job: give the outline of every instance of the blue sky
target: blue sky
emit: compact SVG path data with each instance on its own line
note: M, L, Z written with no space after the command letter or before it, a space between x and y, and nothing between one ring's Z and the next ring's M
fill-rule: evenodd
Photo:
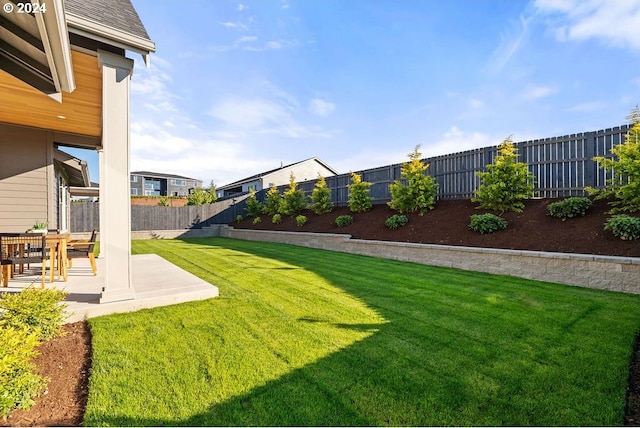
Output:
M223 185L249 175L314 156L321 159L342 173L405 161L417 143L425 157L493 145L511 135L517 141L595 130L625 124L625 117L640 100L640 1L632 0L463 0L241 0L132 0L157 49L147 69L136 53L131 100L131 169L179 174ZM95 156L82 156L90 161L92 181L98 181Z

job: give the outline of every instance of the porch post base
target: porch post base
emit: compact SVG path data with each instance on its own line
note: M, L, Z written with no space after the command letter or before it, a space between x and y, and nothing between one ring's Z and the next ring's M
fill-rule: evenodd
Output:
M126 289L114 290L110 289L102 291L99 301L100 304L130 300L134 300L136 296L134 289Z

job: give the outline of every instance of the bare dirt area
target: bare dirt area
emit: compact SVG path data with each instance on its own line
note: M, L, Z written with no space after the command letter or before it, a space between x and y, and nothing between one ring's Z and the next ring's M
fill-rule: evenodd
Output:
M603 229L611 208L606 201L595 201L585 216L564 221L547 215L547 206L558 199L537 199L527 201L523 213L505 212L502 216L509 224L506 230L484 235L469 229L470 215L488 212L477 208L468 200L452 200L438 201L435 208L422 216L409 213L409 223L402 228L391 230L385 226L385 220L397 212L384 205L375 205L370 212L362 213L351 213L347 207L337 207L329 214L317 215L311 211L302 212L309 219L304 226L298 227L293 217L284 216L281 224L272 224L270 217L263 215L260 223L254 225L252 217L230 224L236 228L247 228L265 230L298 231L348 234L357 239L363 239L447 245L512 249L634 257L640 257L640 241L623 241ZM354 216L354 223L342 228L335 226L335 217L346 214Z
M279 225L272 224L270 216L262 216L262 222L256 225L248 218L239 223L232 223L234 227L243 228L351 234L354 238L392 241L560 252L640 257L640 241L622 241L603 229L610 208L605 201L596 201L585 216L564 221L546 216L546 206L555 200L529 200L523 213L506 213L502 216L510 223L507 229L493 234L482 235L468 229L470 215L485 212L477 209L469 200L453 201L439 201L435 209L422 216L410 213L408 225L396 230L389 230L384 224L385 220L396 212L384 205L374 206L371 212L352 214L347 207L337 207L331 214L317 215L310 211L302 213L308 217L308 223L301 227L297 226L294 218L285 216ZM50 378L47 392L36 400L36 405L27 411L14 410L6 421L0 420L0 426L78 426L82 424L88 393L88 385L91 362L91 337L86 321L65 326L66 335L43 344L36 362L40 374ZM636 343L634 351L634 359L630 364L629 385L624 425L640 425L640 344ZM335 224L335 217L346 214L353 215L355 223L340 229Z
M81 426L88 397L88 383L91 364L91 334L85 321L64 325L65 335L40 344L39 353L35 360L40 375L49 378L46 391L36 399L36 404L28 410L13 410L5 421L0 418L0 426Z

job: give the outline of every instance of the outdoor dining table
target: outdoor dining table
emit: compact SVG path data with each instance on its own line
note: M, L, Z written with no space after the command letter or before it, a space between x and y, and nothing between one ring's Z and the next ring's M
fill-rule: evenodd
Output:
M46 235L47 248L50 250L50 282L54 282L54 263L57 264L58 278L62 277L67 282L68 273L67 245L71 237L71 235L67 233L56 233L52 234L50 233Z

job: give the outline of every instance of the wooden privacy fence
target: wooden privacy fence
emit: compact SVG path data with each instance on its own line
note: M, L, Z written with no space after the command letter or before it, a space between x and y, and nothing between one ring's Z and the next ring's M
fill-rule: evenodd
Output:
M630 126L625 125L602 130L515 143L520 161L526 163L535 178L535 196L546 198L580 196L585 194L584 187L602 188L614 172L610 170L604 171L592 158L596 156L611 156L610 150L616 145L623 143ZM211 224L232 222L238 214L244 215L246 193L207 206L195 207L154 207L132 206L132 230L170 230L201 227ZM481 183L477 173L486 170L486 165L491 164L497 154L498 145L424 159L430 165L426 173L433 176L439 185L438 199L470 199ZM401 163L358 171L364 181L371 183L370 194L376 204L384 203L390 200L389 184L401 178ZM83 232L98 228L98 213L96 205L73 203L71 211L71 232ZM338 205L347 205L349 195L350 173L325 178L331 193L332 201ZM310 197L317 179L299 183L299 187ZM259 200L263 199L266 188L257 194ZM278 187L281 193L286 189L285 185Z

